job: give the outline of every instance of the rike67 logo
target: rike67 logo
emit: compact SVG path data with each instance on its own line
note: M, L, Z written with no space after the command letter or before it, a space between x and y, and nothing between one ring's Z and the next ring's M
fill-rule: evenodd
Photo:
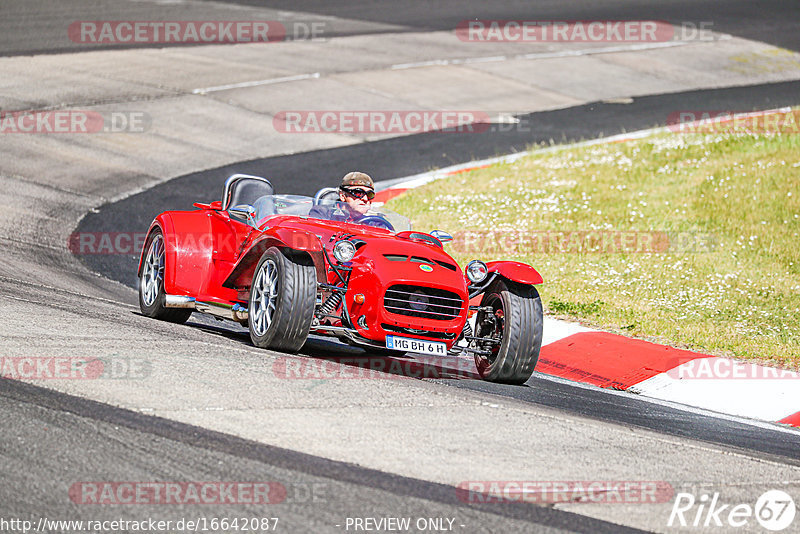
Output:
M693 494L683 492L677 493L667 525L669 527L696 527L706 529L716 527L723 528L727 531L732 528L753 527L752 522L754 518L761 527L770 531L782 531L793 523L796 513L796 506L791 496L782 490L769 490L759 497L754 506L747 503L732 504L723 502L720 498L720 493L703 494L697 499Z

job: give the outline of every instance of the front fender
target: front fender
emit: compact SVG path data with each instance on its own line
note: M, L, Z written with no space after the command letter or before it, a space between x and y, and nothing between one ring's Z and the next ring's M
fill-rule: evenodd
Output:
M486 280L478 285L471 285L467 279L470 299L470 305L479 305L483 294L486 290L498 276L512 282L528 285L534 285L543 283L543 278L533 267L519 262L511 261L495 261L486 263L488 270L488 276Z
M289 228L269 229L255 240L237 262L233 270L223 283L223 287L234 288L250 285L256 265L264 251L273 246L294 251L308 254L314 262L318 275L325 272L324 262L321 252L322 248L319 240L316 236L305 233L300 233Z
M495 273L513 282L529 285L535 285L543 283L543 279L540 273L536 269L529 265L520 262L512 261L493 261L486 263L489 273Z

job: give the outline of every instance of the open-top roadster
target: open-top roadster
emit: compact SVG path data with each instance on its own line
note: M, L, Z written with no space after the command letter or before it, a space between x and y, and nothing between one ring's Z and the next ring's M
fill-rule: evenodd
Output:
M527 265L512 261L470 262L464 270L444 251L442 243L453 238L441 231L426 233L411 230L408 219L384 209L374 209L356 223L333 220L324 214L338 211L338 199L327 199L324 189L313 198L293 195L277 195L266 178L238 174L226 179L222 200L195 205L195 211L169 211L159 214L150 226L138 267L140 308L144 315L173 322L185 322L194 310L247 325L253 343L259 347L291 352L299 351L310 333L332 336L376 354L389 355L410 352L438 356L467 351L474 355L479 374L487 381L523 384L531 375L537 362L542 338L542 305L535 286L543 281L537 270Z

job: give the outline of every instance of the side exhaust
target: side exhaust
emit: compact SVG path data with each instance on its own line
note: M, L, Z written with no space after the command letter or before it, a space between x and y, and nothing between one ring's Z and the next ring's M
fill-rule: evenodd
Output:
M247 308L237 303L232 305L224 303L205 301L199 301L192 297L177 295L165 295L165 302L164 306L168 308L178 308L193 309L199 312L207 314L224 319L235 321L241 323L246 324L249 316Z

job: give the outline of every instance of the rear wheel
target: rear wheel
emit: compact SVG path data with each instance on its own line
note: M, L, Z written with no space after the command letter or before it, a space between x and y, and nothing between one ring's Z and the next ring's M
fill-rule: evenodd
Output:
M476 315L476 330L475 337L482 338L471 342L472 347L481 351L475 354L476 365L482 378L488 381L515 384L523 384L530 378L538 360L542 340L543 324L543 315L541 301L535 288L498 279L487 290L483 297L480 310Z
M317 282L315 269L310 259L298 256L289 256L273 246L263 254L256 267L250 292L249 307L249 329L252 342L258 347L297 353L307 339L314 312Z
M142 314L149 317L176 323L185 323L193 311L189 309L173 308L165 308L164 274L166 266L166 258L164 240L161 230L157 228L150 233L145 244L145 254L139 281L139 303Z

